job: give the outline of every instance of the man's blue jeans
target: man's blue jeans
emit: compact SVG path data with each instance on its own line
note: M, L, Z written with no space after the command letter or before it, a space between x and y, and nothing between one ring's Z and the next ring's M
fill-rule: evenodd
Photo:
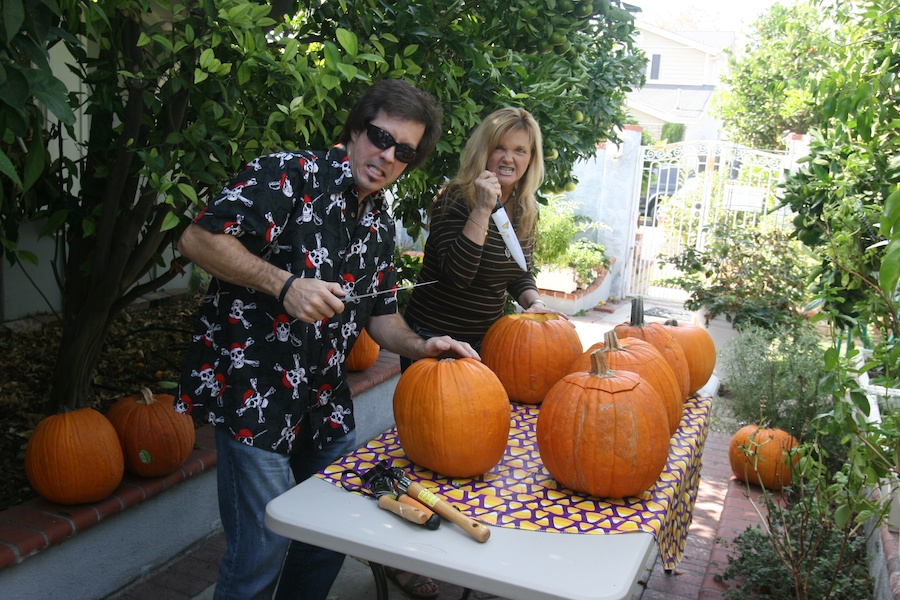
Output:
M221 563L214 596L215 600L271 600L278 583L278 600L324 600L343 565L344 555L282 537L268 530L264 523L265 508L268 502L355 448L355 431L320 451L313 450L304 431L296 439L307 446L296 448L292 457L245 445L233 439L225 426L218 426L216 432L218 499L227 547Z

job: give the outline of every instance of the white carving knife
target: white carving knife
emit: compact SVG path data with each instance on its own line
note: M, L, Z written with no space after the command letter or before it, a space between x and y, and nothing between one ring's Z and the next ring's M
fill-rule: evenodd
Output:
M498 199L494 210L491 215L494 222L510 254L523 271L528 271L523 251L512 225L508 215L499 199Z

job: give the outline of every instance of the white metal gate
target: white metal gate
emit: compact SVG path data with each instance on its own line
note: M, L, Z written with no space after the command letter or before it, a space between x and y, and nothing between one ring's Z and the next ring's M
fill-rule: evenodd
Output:
M665 285L665 280L679 274L666 259L679 255L689 246L704 247L704 237L715 223L737 225L754 222L764 214L769 213L778 203L776 184L780 182L786 169L787 153L766 152L719 141L695 141L659 146L646 146L641 149L641 181L634 199L635 212L637 223L634 249L626 272L629 277L627 295L681 301L686 297L685 291ZM766 218L775 218L785 222L787 214L774 214Z

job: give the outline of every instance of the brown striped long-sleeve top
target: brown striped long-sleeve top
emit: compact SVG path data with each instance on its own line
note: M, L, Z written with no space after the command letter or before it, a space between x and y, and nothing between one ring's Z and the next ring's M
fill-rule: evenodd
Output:
M442 192L432 213L419 282L437 280L437 284L416 288L405 312L406 317L432 331L477 345L492 324L503 315L507 291L516 302L526 290L538 290L533 274L522 270L511 257L501 236L491 219L483 245L476 244L462 233L470 212L464 198L456 191L450 189ZM533 242L522 242L527 265L532 266ZM445 208L440 205L444 202L450 203ZM512 216L514 229L518 224Z

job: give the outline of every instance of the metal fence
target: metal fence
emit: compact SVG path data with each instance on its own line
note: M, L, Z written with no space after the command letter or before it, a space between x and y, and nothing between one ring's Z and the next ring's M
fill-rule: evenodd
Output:
M641 149L641 179L634 200L638 223L633 255L631 259L628 295L679 301L683 301L687 294L682 290L666 284L666 280L677 276L678 272L668 261L691 246L702 249L716 226L744 227L755 224L761 219L771 220L775 226L787 226L790 216L783 210L775 210L779 203L777 186L789 166L787 153L762 151L717 141L697 141L658 146L646 146Z

